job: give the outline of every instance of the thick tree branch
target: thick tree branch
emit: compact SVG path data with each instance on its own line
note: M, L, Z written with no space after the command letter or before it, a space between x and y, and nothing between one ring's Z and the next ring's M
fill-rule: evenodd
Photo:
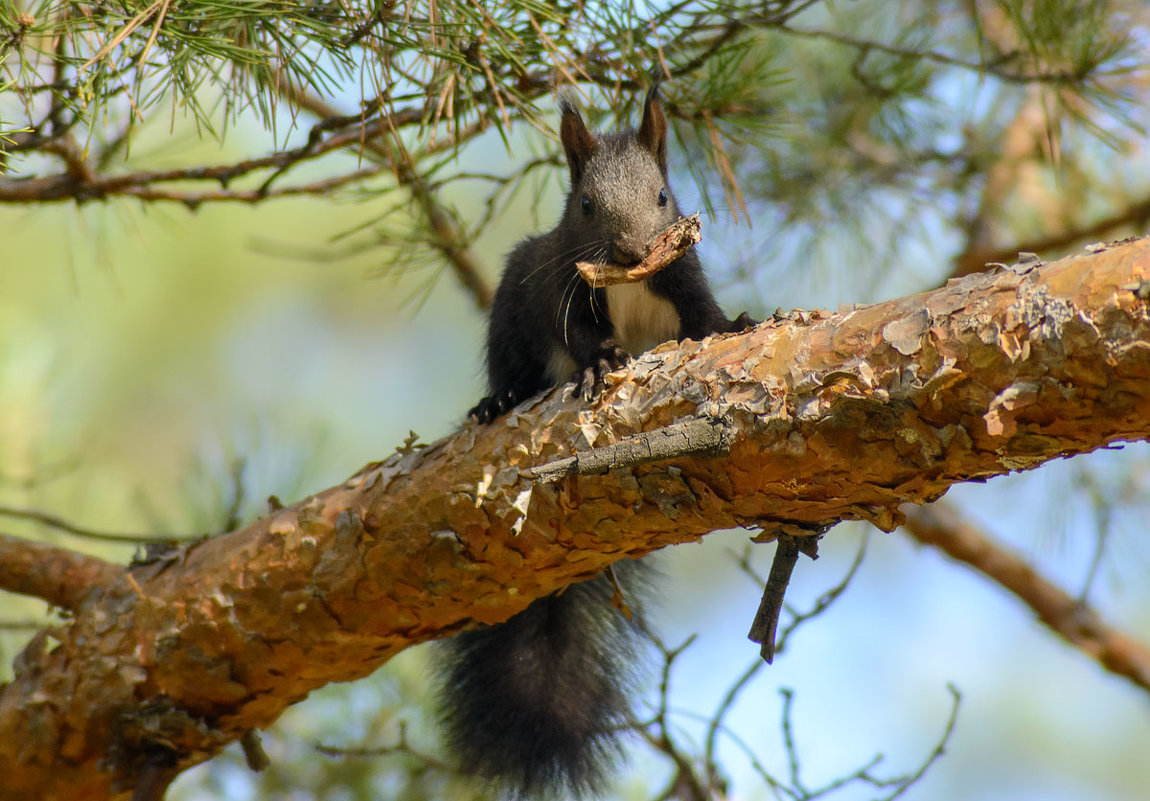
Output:
M805 313L740 334L660 346L614 375L597 405L581 409L566 386L488 426L470 426L426 448L411 447L335 486L238 531L187 547L183 561L141 565L86 599L54 649L31 649L0 698L0 772L12 797L100 799L133 787L159 746L174 754L181 768L204 760L248 730L265 726L319 685L364 676L410 644L449 634L474 623L502 621L545 593L596 574L611 562L734 526L809 528L840 519L863 518L889 530L901 522L900 504L936 499L953 483L1011 472L1120 441L1150 439L1150 241L1142 240L1044 265L1033 263L957 280L934 292L833 314ZM602 475L571 475L547 485L533 479L530 468L690 418L722 418L734 427L729 455L642 462Z
M1012 593L1033 610L1041 622L1073 646L1099 662L1104 668L1127 679L1142 689L1150 692L1150 649L1104 623L1094 611L1040 575L1023 559L990 540L952 507L940 503L925 507L907 509L904 529L917 540L940 549L954 560L964 563Z

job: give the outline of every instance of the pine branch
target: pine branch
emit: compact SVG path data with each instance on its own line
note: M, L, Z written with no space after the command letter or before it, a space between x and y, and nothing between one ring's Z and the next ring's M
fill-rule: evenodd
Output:
M495 293L487 282L463 232L455 222L452 213L438 201L435 190L418 171L418 167L393 128L390 137L366 140L362 143L369 156L378 163L389 167L401 185L409 189L422 212L430 235L431 245L453 269L459 282L472 297L477 307L482 310L490 308ZM284 91L297 105L324 120L339 118L338 112L327 102L303 89L293 87L286 82Z
M928 49L915 49L893 45L831 30L798 28L793 26L782 26L783 31L797 37L821 39L850 47L865 55L873 51L915 62L923 60L980 74L990 74L1005 82L1023 84L1048 84L1072 86L1080 85L1084 76L1083 66L1079 64L1066 65L1040 61L1032 66L1028 62L1038 61L1033 56L1020 50L1004 53L992 60L971 61L939 51ZM1121 66L1120 71L1125 72L1126 68ZM1024 66L1015 66L1021 62Z
M8 793L45 799L102 799L155 774L157 747L181 769L206 759L249 730L267 726L289 705L321 685L363 676L410 644L509 617L535 599L602 570L612 562L737 525L815 527L840 519L865 519L889 531L901 522L900 505L935 499L956 482L1003 474L1123 441L1150 438L1150 239L1042 265L1035 262L955 281L934 292L832 314L808 313L765 323L750 332L660 348L628 364L591 409L582 409L566 386L484 428L472 425L426 448L409 447L347 480L235 532L189 546L180 560L138 565L85 597L49 652L40 639L23 656L15 679L0 692L0 769ZM696 455L665 462L634 461L608 474L568 476L548 485L533 479L529 468L675 423L687 416L725 418L734 428L726 457Z

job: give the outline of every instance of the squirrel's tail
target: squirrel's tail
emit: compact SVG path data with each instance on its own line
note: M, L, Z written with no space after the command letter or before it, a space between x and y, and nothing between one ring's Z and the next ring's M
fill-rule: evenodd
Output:
M608 576L600 576L538 600L506 623L463 632L441 646L441 712L447 744L466 772L483 777L510 796L521 799L552 797L563 791L577 797L599 793L612 766L620 754L619 737L630 719L629 698L639 652L639 628L611 603L614 587ZM640 562L617 563L614 570L627 588L627 601L634 607L634 593L641 588Z

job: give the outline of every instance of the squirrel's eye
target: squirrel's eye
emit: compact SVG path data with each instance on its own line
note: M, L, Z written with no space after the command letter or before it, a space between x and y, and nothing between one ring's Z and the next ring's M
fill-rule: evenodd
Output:
M587 194L584 194L581 199L581 206L582 210L585 215L590 215L592 210L592 204L591 200Z
M658 197L658 202L660 206L666 206L668 202L668 197L667 193L665 189L660 189Z

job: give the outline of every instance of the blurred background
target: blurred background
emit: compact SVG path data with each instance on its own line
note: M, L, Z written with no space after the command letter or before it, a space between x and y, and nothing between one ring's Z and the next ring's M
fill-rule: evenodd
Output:
M155 536L209 533L260 515L271 493L288 502L342 480L416 431L424 442L451 434L482 393L483 312L443 255L413 233L426 226L418 201L386 171L340 192L248 202L72 202L0 205L0 505L51 512L90 529ZM684 210L704 210L703 259L727 312L839 306L911 294L1025 249L1056 259L1093 240L1146 233L1150 177L1145 141L1147 12L1142 3L889 3L861 0L808 8L781 28L756 29L722 60L665 87L677 137L672 146L673 182ZM729 798L886 798L893 792L865 779L913 775L945 741L945 752L903 796L914 799L1144 799L1150 796L1150 706L1145 693L1057 639L1014 596L908 536L845 523L825 537L819 561L800 560L787 599L800 612L842 580L863 543L867 551L846 589L826 611L797 629L775 661L742 687L714 742ZM273 766L260 776L247 771L238 747L178 778L173 799L466 798L481 792L434 769L440 754L428 713L430 648L404 653L368 680L325 688L289 710L263 738ZM946 499L984 531L1132 637L1150 644L1150 451L1139 443L952 490ZM692 755L706 750L709 719L759 654L745 638L762 590L740 565L749 535L735 530L656 556L664 571L654 625L668 649L695 637L671 664L666 705L678 747ZM554 225L567 179L547 127L556 121L553 96L534 98L531 117L478 134L435 166L435 199L468 234L467 249L493 287L505 252L522 236ZM234 113L223 136L206 135L193 113L159 114L138 125L120 170L231 163L305 140L310 123L285 106L268 114ZM657 798L673 774L665 756L634 737L616 798ZM37 600L3 594L0 609L0 678L48 612ZM600 84L581 99L600 128L636 117L635 94ZM39 524L1 519L2 530L127 561L133 548L85 541ZM357 155L340 151L301 169L308 180L360 168ZM641 711L659 708L659 653L653 647ZM49 155L7 161L12 176L52 172ZM344 111L357 107L355 82L332 90L327 100ZM477 174L513 175L532 166L491 205L492 181ZM14 129L12 93L0 96L0 131ZM757 546L748 561L765 576L773 548ZM789 774L788 735L802 775ZM788 784L772 790L763 771Z

